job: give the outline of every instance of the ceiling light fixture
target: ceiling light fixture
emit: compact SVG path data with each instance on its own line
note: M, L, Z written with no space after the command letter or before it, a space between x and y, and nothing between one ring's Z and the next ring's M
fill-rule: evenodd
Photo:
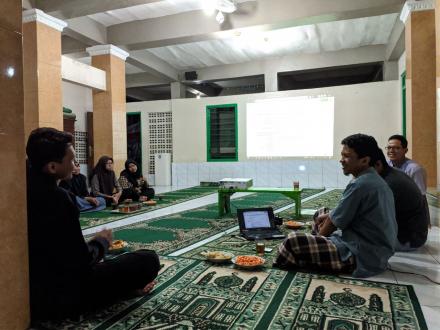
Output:
M218 11L218 14L216 16L216 21L220 24L222 24L224 22L225 18L222 12L223 11Z

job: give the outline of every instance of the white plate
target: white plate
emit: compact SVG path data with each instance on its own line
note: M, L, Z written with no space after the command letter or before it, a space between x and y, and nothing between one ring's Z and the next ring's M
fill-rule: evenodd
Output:
M211 258L205 255L206 253L207 252L202 252L201 255L205 257L207 261L209 261L213 263L226 263L231 261L231 260L234 256L232 253L220 251L209 251L209 252L214 253L218 252L228 257L226 258Z
M261 263L257 265L245 265L237 264L236 259L237 257L232 258L232 262L233 262L235 266L245 269L255 269L264 266L265 262L265 259L261 257L256 256L246 255L248 257L255 257L260 259L261 261Z

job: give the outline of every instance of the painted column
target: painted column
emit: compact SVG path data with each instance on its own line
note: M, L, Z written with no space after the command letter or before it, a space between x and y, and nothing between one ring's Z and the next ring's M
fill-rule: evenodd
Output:
M39 127L52 127L63 131L62 94L61 61L61 32L68 25L65 22L46 14L40 10L36 9L32 9L23 12L23 61L25 120L25 139L29 135L32 130Z
M435 74L436 70L435 63L435 23L434 0L416 1L412 0L406 2L400 17L405 24L406 65L407 135L409 143L409 156L423 166L427 170L429 187L437 187L437 148L436 143L437 139L436 126L436 79Z
M0 237L2 244L0 251L0 329L26 329L30 326L28 260L26 197L26 189L24 127L23 77L22 28L22 0L0 0L0 99L2 103L0 110L0 165L2 169L2 185L7 188L0 196L0 212L1 216Z
M125 76L125 61L129 54L123 50L112 45L100 45L87 48L87 52L92 56L92 66L100 69L106 72L106 91L93 90L93 119L94 153L94 164L101 156L105 155L113 157L115 170L117 174L124 168L124 164L127 158L127 139L126 116L126 99Z
M436 144L437 148L437 191L440 191L440 0L436 0L435 19L436 41L436 96L437 118L436 122L437 132Z
M171 99L175 99L184 98L186 97L186 86L183 84L179 82L172 82L170 83L171 93Z

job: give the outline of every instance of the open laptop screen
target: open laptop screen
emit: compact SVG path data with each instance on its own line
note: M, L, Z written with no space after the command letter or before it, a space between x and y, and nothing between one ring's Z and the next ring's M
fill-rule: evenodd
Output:
M269 212L266 210L256 210L254 211L244 211L243 214L244 226L246 229L263 228L271 228L271 225L269 216Z
M272 208L262 208L258 209L246 209L238 210L238 214L240 225L241 230L257 229L269 229L273 227L273 212Z

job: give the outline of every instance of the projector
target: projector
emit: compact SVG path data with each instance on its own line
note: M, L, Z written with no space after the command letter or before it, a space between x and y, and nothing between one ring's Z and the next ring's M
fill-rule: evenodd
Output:
M253 184L253 179L249 178L225 178L219 181L219 186L220 188L229 189L245 189L250 188Z

